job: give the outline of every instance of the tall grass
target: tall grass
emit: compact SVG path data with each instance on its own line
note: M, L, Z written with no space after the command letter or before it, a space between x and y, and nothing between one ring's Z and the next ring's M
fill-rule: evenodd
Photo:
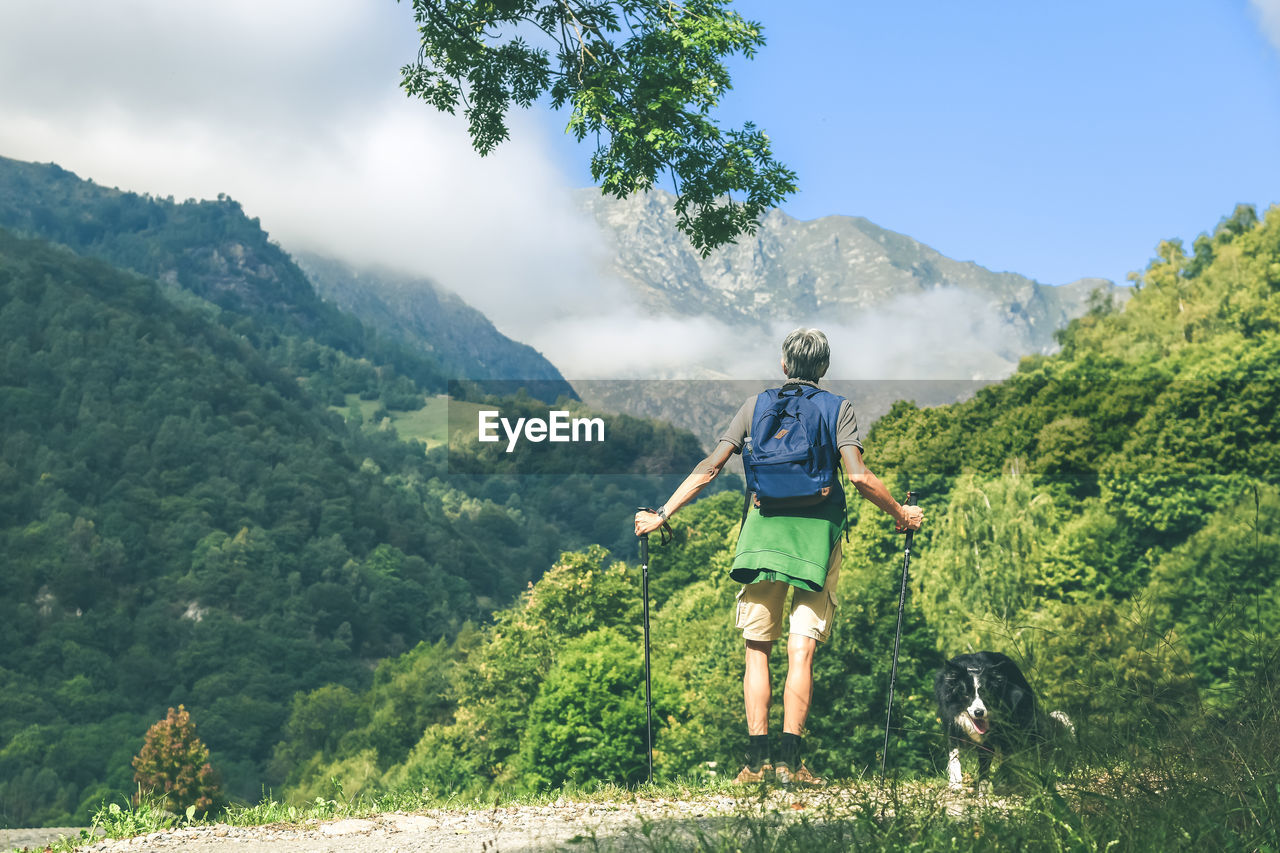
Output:
M1092 731L1079 744L1073 768L1068 771L1026 755L1012 758L998 777L994 796L951 793L940 777L861 785L818 796L797 795L781 804L764 799L744 803L733 815L719 820L651 822L615 843L597 843L600 849L739 851L743 853L864 851L984 851L988 850L1069 851L1280 851L1280 645L1275 644L1252 674L1243 675L1206 705L1178 706L1159 700L1137 709L1149 719L1137 736L1130 726L1120 732Z

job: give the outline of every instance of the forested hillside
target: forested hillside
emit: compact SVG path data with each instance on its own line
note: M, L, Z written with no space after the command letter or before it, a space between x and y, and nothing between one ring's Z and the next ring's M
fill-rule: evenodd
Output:
M366 689L376 660L457 634L469 620L482 620L543 572L561 549L602 542L625 547L631 506L670 486L669 479L627 475L647 453L673 455L666 468L688 467L700 454L691 436L631 419L609 434L611 486L595 491L581 487L584 475L562 465L555 476L487 476L483 458L457 446L426 453L391 430L331 413L317 387L342 388L342 371L356 366L378 381L376 365L350 357L316 359L303 377L280 368L274 356L313 345L301 335L287 339L250 319L234 320L147 278L0 229L0 553L6 589L0 611L0 821L8 825L84 822L105 796L133 790L131 760L148 726L179 702L190 710L231 796L253 800L274 783L268 765L294 694L327 684ZM525 398L512 404L545 415L547 406ZM420 402L425 386L401 377ZM448 477L451 463L469 475ZM315 344L313 354L338 351Z
M931 693L933 672L944 658L970 649L1001 649L1020 660L1047 708L1065 709L1075 720L1089 761L1176 764L1190 742L1202 751L1232 750L1230 761L1184 767L1213 799L1240 778L1245 798L1270 796L1280 778L1275 755L1247 747L1276 712L1280 622L1280 207L1259 223L1253 208L1241 207L1187 253L1178 242L1164 242L1124 308L1101 302L1061 333L1061 354L1024 359L1015 375L961 403L926 410L901 402L866 437L866 459L897 494L918 488L930 520L917 542L898 693L901 710L890 763L903 772L936 768L940 743ZM297 698L277 758L296 798L326 795L335 779L348 792L408 785L436 790L542 789L568 781L639 780L644 776L639 574L631 554L591 549L566 555L518 603L498 613L492 625L382 663L367 693L331 686ZM726 579L741 503L728 494L700 502L676 517L677 544L653 548L653 639L657 764L660 775L733 773L743 742L740 639L729 623L735 587ZM857 777L876 763L884 717L902 545L885 516L865 502L853 502L834 639L817 654L815 709L808 740L812 766L837 777Z
M1175 690L1215 687L1264 664L1280 627L1280 495L1280 209L1272 208L1261 223L1252 208L1241 206L1210 235L1198 237L1190 256L1177 241L1164 242L1139 282L1140 291L1122 312L1098 308L1066 329L1059 357L1026 359L1017 374L962 404L923 412L904 405L880 422L876 435L886 465L932 493L946 514L927 540L936 557L921 568L922 606L950 647L1011 634L1055 677L1066 678L1085 661L1101 662L1091 675L1134 690L1152 682Z

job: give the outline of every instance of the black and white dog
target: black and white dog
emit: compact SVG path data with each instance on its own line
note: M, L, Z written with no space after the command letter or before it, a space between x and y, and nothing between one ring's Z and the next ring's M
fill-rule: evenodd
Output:
M994 756L1052 742L1064 732L1074 737L1074 726L1066 715L1058 711L1042 716L1031 687L1012 659L998 652L984 651L958 656L948 661L935 677L935 691L940 717L947 734L949 783L953 790L962 787L961 746L967 746L977 751L979 770L975 788L989 789L988 774Z

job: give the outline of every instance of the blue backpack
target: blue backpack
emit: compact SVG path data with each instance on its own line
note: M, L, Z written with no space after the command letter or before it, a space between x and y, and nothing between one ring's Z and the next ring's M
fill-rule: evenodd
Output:
M834 492L843 503L843 495L838 472L840 461L835 441L835 430L839 410L844 398L821 389L803 385L785 385L780 389L771 389L758 395L752 419L750 434L742 452L748 492L754 495L756 505L768 509L782 509L814 505L825 500Z

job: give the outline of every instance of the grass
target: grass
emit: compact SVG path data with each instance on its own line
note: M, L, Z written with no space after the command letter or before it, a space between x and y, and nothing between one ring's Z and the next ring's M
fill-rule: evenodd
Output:
M298 806L267 798L253 806L233 806L205 820L171 814L145 798L138 806L106 804L93 819L93 830L51 846L53 853L67 853L96 838L100 829L107 838L126 838L169 829L218 823L239 827L286 825L399 812L491 810L496 807L545 806L565 802L657 807L637 810L641 819L615 837L579 836L582 849L628 849L754 853L789 851L824 853L849 850L928 851L1044 850L1049 851L1171 851L1181 850L1280 851L1280 776L1274 771L1275 757L1261 757L1228 778L1217 776L1211 766L1193 772L1176 760L1165 764L1159 755L1153 760L1077 771L1054 786L1032 778L1008 779L994 797L949 791L943 779L864 780L813 791L784 791L766 787L739 788L726 781L666 782L637 788L606 784L578 786L543 792L465 797L419 790L347 798L341 790ZM660 808L664 801L723 803L727 796L735 797L729 812L708 807L697 816ZM1273 767L1269 773L1256 773L1264 762Z
M726 819L713 822L654 822L641 826L645 849L660 851L738 851L754 853L795 850L818 853L852 850L903 851L962 850L1140 850L1221 849L1221 826L1205 819L1193 827L1168 822L1164 813L1137 814L1129 802L1110 802L1105 810L1095 801L1084 811L1079 800L1047 791L1024 798L974 798L954 795L937 782L920 785L905 784L849 789L790 809L766 803L740 809Z
M451 431L461 430L473 433L477 431L477 413L482 407L478 404L462 401L451 400L444 396L428 397L426 403L422 408L412 411L389 411L391 425L401 438L420 442L429 450L447 443ZM345 406L331 406L329 410L346 417L352 405L358 407L366 428L378 428L373 415L383 406L379 400L361 400L357 394L347 394Z

